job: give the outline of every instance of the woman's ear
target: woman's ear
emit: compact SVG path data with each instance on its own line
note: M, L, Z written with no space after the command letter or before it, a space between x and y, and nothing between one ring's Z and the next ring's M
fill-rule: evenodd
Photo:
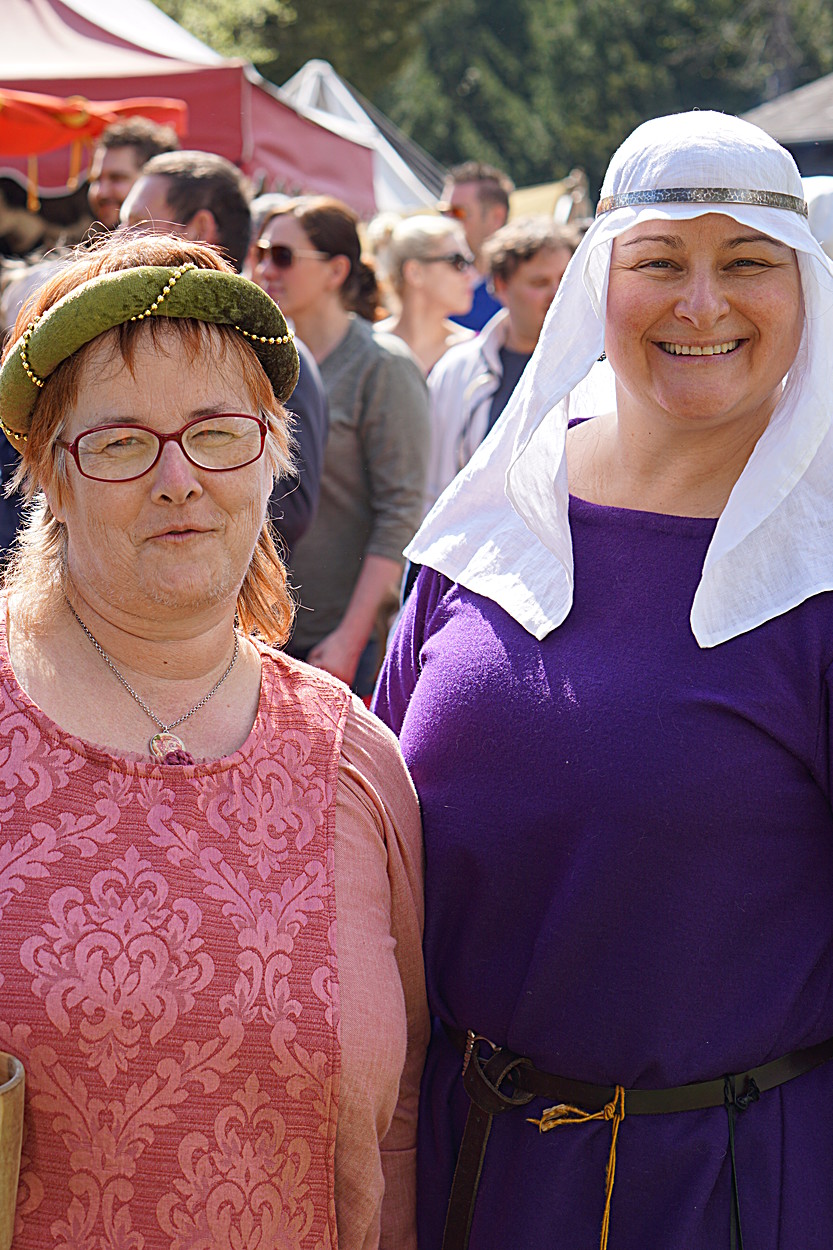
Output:
M423 285L425 271L425 267L415 258L409 258L402 263L402 273L403 283L407 285L418 286Z
M60 481L56 477L49 486L43 488L43 494L54 518L61 524L65 524L66 511L65 506L65 494L66 486L62 492Z
M333 289L340 289L344 284L349 276L351 267L349 257L342 255L337 255L330 258L327 263L331 277Z

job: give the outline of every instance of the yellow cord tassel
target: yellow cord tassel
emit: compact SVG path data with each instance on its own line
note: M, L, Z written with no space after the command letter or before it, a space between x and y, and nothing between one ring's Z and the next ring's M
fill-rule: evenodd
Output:
M38 188L37 157L33 155L28 158L27 183L27 210L32 213L38 212L40 208L40 203L38 195Z
M85 146L82 140L78 139L74 139L71 144L70 151L69 173L67 183L67 189L73 191L77 189L84 148Z
M556 1127L605 1120L612 1121L612 1136L605 1183L605 1204L601 1229L600 1250L607 1250L609 1234L611 1201L615 1176L617 1142L619 1127L625 1117L625 1092L623 1087L616 1086L614 1099L597 1112L591 1113L569 1104L558 1104L550 1108L545 1109L540 1119L529 1118L528 1122L536 1125L541 1133L547 1132Z

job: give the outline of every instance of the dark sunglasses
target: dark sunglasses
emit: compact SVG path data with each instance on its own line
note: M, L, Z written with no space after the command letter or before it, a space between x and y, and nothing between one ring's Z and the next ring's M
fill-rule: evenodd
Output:
M285 270L292 267L296 258L306 258L329 259L328 254L317 250L293 248L285 244L271 243L266 239L261 238L255 245L259 261L265 261L267 254L276 268Z
M470 268L474 263L473 258L459 253L450 254L434 257L423 258L423 263L446 263L450 265L459 272L464 272Z

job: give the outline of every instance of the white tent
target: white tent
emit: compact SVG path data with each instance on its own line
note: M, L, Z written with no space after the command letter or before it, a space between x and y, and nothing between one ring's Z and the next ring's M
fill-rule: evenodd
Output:
M374 195L378 211L404 211L434 206L445 178L443 168L399 130L341 78L328 62L316 59L308 62L282 86L280 95L303 115L343 136L373 149L373 173Z

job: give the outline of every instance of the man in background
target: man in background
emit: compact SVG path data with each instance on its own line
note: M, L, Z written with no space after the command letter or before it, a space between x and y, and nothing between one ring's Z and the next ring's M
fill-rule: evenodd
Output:
M89 173L88 201L94 218L109 230L113 230L119 225L121 206L145 163L156 155L179 149L179 140L173 128L155 123L143 117L134 117L110 126L102 132L94 152Z
M474 289L472 307L467 314L453 317L454 322L478 332L499 311L500 305L494 298L488 287L488 275L483 249L488 239L507 222L509 208L509 197L515 186L507 175L493 166L479 162L471 161L452 168L448 174L437 209L442 213L459 221L463 227L469 247L474 257L479 279Z
M237 271L241 272L248 248L251 223L251 192L247 179L233 163L216 154L202 151L176 151L155 156L143 167L122 206L121 222L130 226L149 223L158 231L169 230L188 238L214 244L221 247Z
M153 156L180 147L177 135L171 127L159 125L143 117L134 117L107 127L99 137L92 159L87 193L90 209L96 221L90 232L90 238L102 232L101 228L111 231L119 225L121 205L147 160ZM66 256L66 249L58 249L20 269L4 287L0 301L0 333L10 329L21 307L33 292L49 278Z
M251 192L245 176L230 162L215 154L197 151L179 151L156 156L147 163L122 205L121 219L124 226L175 233L220 247L238 272L242 270L248 252L251 228ZM270 517L283 543L287 560L292 548L311 523L317 509L321 473L328 426L328 410L324 389L312 354L296 340L301 362L299 381L286 407L294 419L293 428L296 444L294 473L277 480L270 501Z
M483 256L500 310L476 337L449 349L433 369L428 380L431 403L432 432L426 510L436 501L498 420L534 350L548 310L579 239L572 227L558 225L548 216L520 217L499 230L483 245Z

